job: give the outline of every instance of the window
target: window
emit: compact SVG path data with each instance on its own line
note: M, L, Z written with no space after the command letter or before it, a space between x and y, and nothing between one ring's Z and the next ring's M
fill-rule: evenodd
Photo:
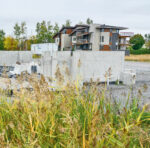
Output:
M73 37L73 41L76 41L76 37Z
M104 36L100 36L100 42L104 42Z
M33 66L32 64L31 69L32 74L33 73L37 73L37 66Z
M84 31L84 32L88 32L88 31L87 27Z
M110 42L112 42L112 36L110 36Z
M56 38L56 43L59 44L59 38Z
M77 36L73 36L72 39L72 43L76 43L77 38L75 37Z
M100 50L103 50L104 46L102 45L100 45Z
M112 29L112 33L116 33L116 29Z
M92 45L90 43L89 48L89 50L92 50Z
M66 29L65 29L61 32L64 34L66 34Z
M99 30L101 31L99 32L104 32L104 28Z
M111 51L112 49L112 45L109 45L110 49Z

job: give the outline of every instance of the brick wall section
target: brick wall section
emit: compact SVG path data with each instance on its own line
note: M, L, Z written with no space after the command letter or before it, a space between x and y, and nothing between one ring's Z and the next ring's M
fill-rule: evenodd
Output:
M111 51L109 45L104 45L102 51Z
M104 29L104 32L110 32L110 29Z

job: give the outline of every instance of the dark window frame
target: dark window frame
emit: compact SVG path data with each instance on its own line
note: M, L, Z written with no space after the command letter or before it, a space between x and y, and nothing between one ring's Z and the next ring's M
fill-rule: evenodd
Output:
M104 28L102 28L101 27L100 32L104 32Z

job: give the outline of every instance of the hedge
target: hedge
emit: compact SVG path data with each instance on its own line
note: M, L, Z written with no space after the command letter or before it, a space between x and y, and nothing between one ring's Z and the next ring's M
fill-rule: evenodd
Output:
M142 49L138 50L130 50L130 54L138 55L143 54L150 54L150 50L148 49Z

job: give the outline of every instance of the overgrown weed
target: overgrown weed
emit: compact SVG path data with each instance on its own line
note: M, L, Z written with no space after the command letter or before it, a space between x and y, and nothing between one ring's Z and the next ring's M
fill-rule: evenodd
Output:
M68 84L63 91L53 91L43 76L40 80L28 77L29 82L33 89L32 91L24 88L20 89L20 91L15 90L12 98L5 96L1 96L0 101L0 147L38 147L45 148L50 147L63 148L77 148L81 147L86 148L103 148L108 147L112 148L129 147L129 148L136 147L150 147L150 112L146 111L146 107L145 105L141 111L138 102L135 98L129 105L128 101L125 107L121 108L117 102L111 102L105 95L105 85L102 91L97 90L96 85L92 85L88 91L86 87L80 88L76 85Z

